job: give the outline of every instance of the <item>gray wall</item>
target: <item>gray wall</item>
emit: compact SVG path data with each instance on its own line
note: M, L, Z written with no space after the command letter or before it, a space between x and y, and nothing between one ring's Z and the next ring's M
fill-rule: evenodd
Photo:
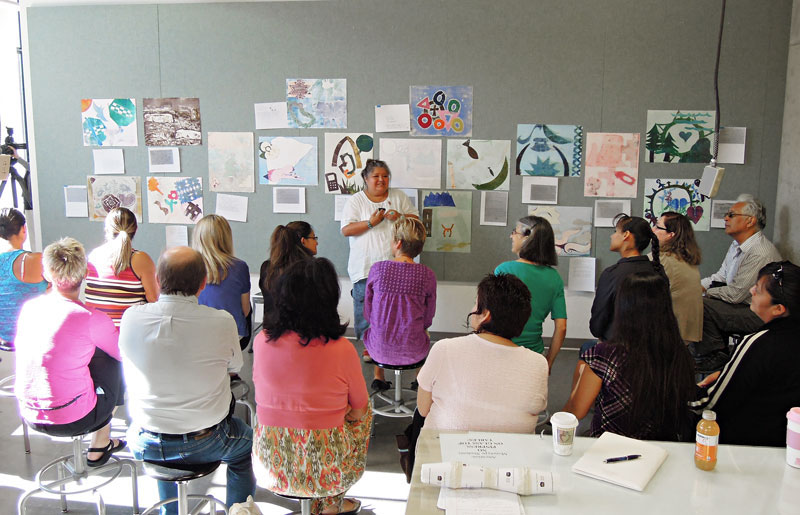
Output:
M407 102L409 84L474 85L474 138L514 139L518 123L582 124L585 131L644 132L647 109L714 109L712 78L720 2L691 0L506 1L450 0L342 0L313 2L29 8L28 15L35 142L44 242L69 234L91 247L101 243L101 225L84 219L64 219L63 184L84 184L92 169L91 148L82 146L79 104L80 98L191 96L200 97L204 140L206 132L253 130L253 103L283 99L286 77L345 77L348 81L348 130L374 131L373 105ZM791 7L791 0L729 2L720 78L723 125L747 127L747 164L729 165L719 198L732 198L746 190L766 200L773 220L778 170ZM424 253L423 258L441 280L474 281L501 261L511 259L508 229L478 225L479 194L474 193L473 250L471 254ZM236 252L255 269L265 257L268 237L275 225L297 217L272 214L270 187L257 185L250 197L249 223L233 223ZM347 243L332 218L333 200L320 187L307 189L308 219L320 237L320 253L333 259L341 275L346 275ZM644 178L700 176L701 165L641 164L639 195L632 203L633 213L641 216ZM720 229L698 235L705 254L704 276L718 266L730 241ZM181 147L182 175L207 176L207 147ZM164 225L143 223L135 244L156 257L164 247ZM583 179L562 178L558 200L563 205L594 205L594 200L583 197ZM140 117L140 146L124 149L127 173L146 177L147 159ZM594 229L593 251L601 270L619 257L607 250L611 229ZM511 180L509 221L525 215L528 208L520 203L520 177ZM256 131L256 135L282 134L319 136L321 169L324 130ZM206 179L205 209L213 213L215 196L209 192ZM567 259L559 267L566 277Z

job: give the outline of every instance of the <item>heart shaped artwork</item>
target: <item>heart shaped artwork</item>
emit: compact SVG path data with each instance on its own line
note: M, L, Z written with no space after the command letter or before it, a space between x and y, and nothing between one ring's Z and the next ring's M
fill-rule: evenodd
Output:
M134 205L136 201L135 194L131 193L121 193L119 196L121 206L126 207L130 207Z
M692 206L687 209L686 215L694 224L698 223L702 216L704 211L702 206Z
M692 133L688 131L680 131L679 133L679 137L685 141L683 142L688 142L692 135Z

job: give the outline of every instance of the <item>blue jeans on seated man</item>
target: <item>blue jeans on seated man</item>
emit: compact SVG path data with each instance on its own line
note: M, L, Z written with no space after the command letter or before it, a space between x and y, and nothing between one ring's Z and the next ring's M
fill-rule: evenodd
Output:
M367 279L363 279L353 284L351 295L353 299L354 315L354 330L357 339L362 340L365 332L369 325L368 321L366 321L363 314L364 310L364 304Z
M234 417L223 419L209 435L199 439L184 437L180 439L163 439L132 424L128 434L128 445L137 460L170 461L179 464L197 464L214 462L221 460L227 465L227 478L226 503L229 507L235 503L246 501L248 495L255 495L256 480L252 468L252 429L240 419ZM176 483L158 481L160 500L178 496ZM177 514L177 503L171 503L161 509L161 513L165 515Z

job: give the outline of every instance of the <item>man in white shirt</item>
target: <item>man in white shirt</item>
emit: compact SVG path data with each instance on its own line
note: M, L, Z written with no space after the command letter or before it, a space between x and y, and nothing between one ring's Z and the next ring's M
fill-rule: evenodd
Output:
M757 330L764 322L749 309L750 301L750 289L756 282L759 270L768 263L782 260L781 256L773 244L761 233L766 224L766 211L759 201L746 194L740 196L725 216L725 232L734 239L720 268L715 274L701 280L704 296L703 340L689 347L696 359L697 372L708 373L721 369L728 359L727 349L728 337L733 334L748 334Z
M233 399L230 389L229 373L239 371L243 363L236 323L229 313L198 304L197 296L206 285L206 271L201 255L187 246L166 250L159 260L156 274L162 291L158 301L129 308L122 317L119 343L128 395L128 407L132 422L129 432L129 446L137 459L168 461L178 464L214 462L220 460L227 464L227 505L243 501L255 492L255 479L251 465L252 429L241 420L232 416ZM159 482L159 493L162 500L177 495L175 484ZM163 513L176 513L176 502L164 508Z

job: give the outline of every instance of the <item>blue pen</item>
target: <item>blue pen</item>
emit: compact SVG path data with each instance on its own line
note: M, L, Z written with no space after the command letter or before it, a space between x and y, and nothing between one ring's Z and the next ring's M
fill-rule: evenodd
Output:
M642 456L637 454L638 455L631 455L616 457L609 458L604 460L604 463L612 463L626 461L634 460L639 458Z

